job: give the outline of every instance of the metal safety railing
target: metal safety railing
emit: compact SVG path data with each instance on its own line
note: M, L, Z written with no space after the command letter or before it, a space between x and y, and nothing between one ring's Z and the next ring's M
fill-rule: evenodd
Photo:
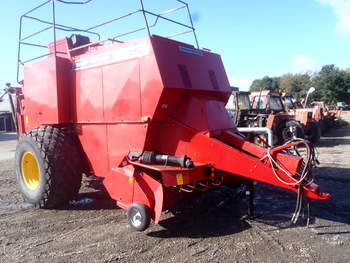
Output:
M95 0L76 1L54 0L47 0L38 6L28 11L20 17L19 37L18 46L17 75L17 82L21 83L20 78L20 68L26 63L54 54L54 55L61 52L57 51L56 45L57 31L84 33L96 36L100 41L102 36L95 30L104 26L136 14L142 13L144 18L145 26L123 33L111 37L111 39L116 40L119 38L145 30L150 37L152 34L152 29L157 26L158 22L162 20L173 23L179 26L186 28L187 30L166 36L164 37L171 38L185 34L192 33L197 48L199 48L198 42L190 11L187 3L181 0L173 0L176 2L181 4L181 6L167 10L158 14L145 10L144 4L144 0L138 0L140 4L140 8L136 10L85 29L68 26L56 23L56 3L61 3L67 5L85 5ZM51 30L53 37L53 52L48 52L48 45L44 45L29 41L39 35ZM23 36L23 23L24 19L38 22L47 26L35 32L25 36ZM22 60L22 50L23 46L29 46L47 49L47 52L44 53L26 60ZM183 9L186 9L189 20L189 24L186 24L164 16ZM32 15L37 10L51 5L51 21L49 20L41 19ZM153 23L149 23L148 15L154 17Z

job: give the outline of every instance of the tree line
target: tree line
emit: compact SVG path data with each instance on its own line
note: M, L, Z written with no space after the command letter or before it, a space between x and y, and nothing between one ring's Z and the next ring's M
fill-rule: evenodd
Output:
M336 102L345 102L346 104L350 104L350 69L344 70L340 69L332 64L323 66L321 70L318 72L295 74L288 73L278 77L272 77L266 76L261 79L255 79L250 86L250 91L270 90L292 94L295 98L302 98L306 96L307 91L310 87L314 87L316 91L310 95L310 99L315 100L322 100L329 104L336 104Z

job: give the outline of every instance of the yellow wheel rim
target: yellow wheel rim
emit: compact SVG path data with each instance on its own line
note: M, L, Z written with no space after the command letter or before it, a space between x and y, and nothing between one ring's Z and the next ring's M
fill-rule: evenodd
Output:
M34 190L39 186L40 176L38 163L33 153L29 152L25 152L22 157L21 163L21 167L23 180L25 184L29 189Z

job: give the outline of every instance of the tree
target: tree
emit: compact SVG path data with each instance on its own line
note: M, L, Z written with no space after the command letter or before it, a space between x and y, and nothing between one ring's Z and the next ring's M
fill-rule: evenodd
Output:
M279 87L281 92L285 92L291 94L295 97L297 98L304 97L307 91L311 86L311 76L308 74L293 74L289 73L279 77Z
M350 74L344 70L340 70L337 66L336 68L333 64L330 65L326 65L322 67L321 71L317 74L313 80L313 84L316 89L316 93L312 96L316 99L324 100L327 103L335 103L339 101L343 101L349 104L350 102Z
M261 79L255 79L250 87L250 91L271 90L281 92L285 92L291 94L297 98L305 97L308 90L313 85L317 90L310 95L310 100L321 100L327 103L334 104L341 101L350 104L350 69L342 70L332 65L324 65L319 73L309 74L294 74L288 73L278 77L272 77L266 76Z
M294 75L290 73L286 73L288 74L285 74L280 77L279 78L279 85L281 92L292 93L293 91L293 89Z
M250 91L254 91L267 90L279 91L279 85L278 78L276 77L270 78L272 77L266 76L264 78L260 79L255 79L251 85L250 87Z

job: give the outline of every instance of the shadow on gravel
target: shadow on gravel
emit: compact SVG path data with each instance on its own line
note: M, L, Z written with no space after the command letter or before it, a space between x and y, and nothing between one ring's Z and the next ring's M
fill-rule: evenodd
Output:
M350 139L347 139L343 137L345 136L349 136L349 126L344 126L342 127L337 127L334 129L328 131L323 135L322 136L321 140L317 143L317 147L331 147L341 145L346 145L350 144Z
M92 176L84 176L82 182L82 186L80 192L76 198L72 200L66 205L58 209L61 210L88 210L113 209L117 209L115 200L111 199L109 195L104 187L102 183L103 178Z
M311 204L311 217L309 223L309 228L326 228L320 230L318 234L325 234L329 232L328 227L333 229L337 226L343 226L340 224L350 224L350 197L346 185L350 183L347 174L350 176L350 169L329 167L332 172L329 176L325 176L322 170L323 176L316 176L318 182L321 186L321 190L325 192L329 192L332 196L330 200L313 200ZM275 227L266 231L268 232L294 228L305 227L307 224L307 209L303 210L297 223L293 224L291 221L296 204L296 194L288 190L259 182L255 184L255 197L254 202L255 214L255 218L246 220L246 223L255 227L255 223L259 223ZM322 226L314 226L318 219L323 219L332 222L330 225ZM348 232L332 232L332 234L348 234ZM243 213L246 210L242 209Z
M317 235L337 235L350 234L350 231L345 231L343 232L329 232L317 233Z
M4 133L0 132L0 141L16 140L17 138L17 133Z
M323 182L321 186L323 190L326 189L332 194L332 192L337 192L337 191L334 187L333 183L349 184L350 187L350 168L343 168L327 166L323 166L318 168L317 168L314 173L316 180L326 180L329 182ZM348 186L342 185L346 188Z
M335 136L330 136L330 137L328 140L327 137L322 137L322 138L318 144L315 146L320 147L332 147L340 145L346 145L350 144L350 140L348 139L335 139L334 140Z
M232 218L232 216L226 214L222 211L216 212L214 211L210 214L200 215L196 214L188 215L187 216L183 215L181 217L177 216L164 220L162 220L159 224L166 229L163 230L151 232L147 234L148 236L162 238L180 237L199 238L203 238L229 235L241 232L252 227L248 223L238 218Z
M160 221L160 225L165 229L158 231L154 231L147 234L148 236L161 238L178 237L203 238L208 237L222 236L229 235L243 231L251 227L248 223L241 219L244 204L241 192L237 189L233 189L224 186L205 193L189 201L182 207L177 212L175 216Z
M314 216L335 222L350 224L350 197L349 193L350 179L350 168L326 167L319 167L315 172L315 177L321 186L321 190L327 192L331 193L331 199L326 201L318 200L314 201Z
M291 220L296 207L296 194L288 190L271 185L258 182L256 185L255 190L256 192L254 202L255 216L253 219L249 219L246 221L254 225L254 222L260 223L274 227L274 229L264 231L270 232L286 229L296 228L301 227L305 227L307 224L307 210L305 209L306 205L304 207L297 222L292 224ZM312 225L315 221L314 215L312 214L309 220L309 224Z
M230 235L244 231L254 226L254 222L270 225L276 228L267 231L275 231L288 228L305 227L307 221L306 216L301 216L297 224L292 224L291 220L296 204L296 194L288 190L257 182L255 186L255 195L254 204L256 219L241 220L246 210L246 204L242 192L242 188L234 189L224 186L199 195L186 201L180 202L181 206L176 210L175 215L166 217L158 223L165 229L148 232L148 236L160 238L179 237L201 238ZM329 233L327 226L313 226L317 219L324 219L333 222L350 224L350 196L346 186L350 181L350 169L345 168L321 167L322 174L316 170L315 174L317 181L321 186L322 191L329 192L333 197L329 200L313 200L309 227L326 228L320 235ZM115 201L110 198L102 183L102 179L98 177L84 177L81 191L77 199L73 200L61 210L84 210L117 209ZM330 234L350 234L346 232L334 232Z

